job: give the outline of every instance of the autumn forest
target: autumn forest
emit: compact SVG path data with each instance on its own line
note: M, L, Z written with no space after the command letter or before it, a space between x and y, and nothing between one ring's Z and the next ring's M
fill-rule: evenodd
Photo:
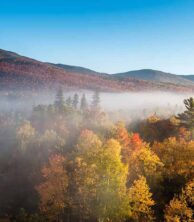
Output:
M0 0L0 222L194 222L194 0L27 0Z
M123 119L114 121L111 114L105 111L101 105L101 97L99 92L94 92L91 101L87 100L87 95L74 93L71 97L65 97L61 87L56 93L54 104L35 105L29 115L14 111L1 112L0 117L0 182L0 221L5 222L89 222L124 222L137 221L141 222L154 221L179 222L194 221L194 139L193 135L194 123L194 98L184 99L184 111L165 118L151 112L144 118L133 120L129 123Z

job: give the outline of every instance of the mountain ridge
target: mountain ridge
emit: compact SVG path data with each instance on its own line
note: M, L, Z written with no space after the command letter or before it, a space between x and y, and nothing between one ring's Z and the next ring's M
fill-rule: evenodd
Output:
M93 90L112 91L129 91L152 90L162 90L183 91L194 90L194 82L174 74L165 73L160 71L150 70L149 69L143 70L131 71L124 73L113 74L101 73L84 67L49 63L43 62L20 55L16 53L0 49L0 89L6 88L55 88L61 85L67 88L77 88ZM140 77L130 75L135 72L136 73L141 73ZM166 78L165 82L162 78Z
M133 78L145 80L150 81L156 81L166 83L180 84L187 85L193 85L194 83L193 81L189 79L189 76L181 75L174 74L165 72L159 70L147 69L142 69L138 70L134 70L126 72L113 74L118 78Z
M189 80L194 82L194 75L192 74L188 74L190 75L180 75L181 77Z

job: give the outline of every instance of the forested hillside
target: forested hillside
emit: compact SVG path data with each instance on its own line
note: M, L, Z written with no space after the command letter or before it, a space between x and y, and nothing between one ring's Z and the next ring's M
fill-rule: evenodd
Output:
M97 222L160 221L173 222L194 220L194 140L193 136L194 122L194 99L190 98L185 100L185 111L177 115L172 115L165 119L151 112L148 117L137 120L132 120L129 124L123 121L113 121L108 113L104 112L100 102L100 94L96 91L89 102L86 94L80 96L76 93L71 97L64 97L63 91L60 87L56 94L55 102L52 104L35 106L30 114L15 112L0 113L0 216L0 221L13 222Z
M143 76L135 78L133 75L124 74L124 79L122 74L114 75L96 72L92 70L81 67L59 64L45 63L27 57L21 56L15 53L3 50L0 50L0 91L5 90L12 90L17 91L22 89L33 90L42 90L44 89L55 90L60 87L67 89L81 89L107 91L111 92L154 91L189 92L194 92L194 84L193 82L174 75L169 77L168 74L163 73L162 78L156 78L155 80L154 75L148 76L143 73L144 77Z
M132 71L121 73L115 74L115 77L120 78L133 78L142 80L146 80L156 82L167 83L178 84L186 86L193 86L193 80L192 75L177 75L160 71L156 70L148 69L144 69L140 70Z

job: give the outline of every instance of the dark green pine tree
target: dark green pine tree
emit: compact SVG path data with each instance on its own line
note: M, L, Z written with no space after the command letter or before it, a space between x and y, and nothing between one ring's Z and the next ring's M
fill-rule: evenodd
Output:
M188 129L194 129L194 100L191 96L189 99L185 99L184 102L186 109L183 113L179 114L178 114L177 118L180 122L180 126L182 126Z
M69 96L66 100L65 102L68 107L71 107L72 105L72 98Z
M78 107L79 101L79 97L77 93L75 95L74 93L73 102L72 103L74 108L77 109Z
M56 110L62 111L64 107L64 101L63 92L62 88L59 88L56 94L55 103L55 107L58 109Z
M98 109L100 106L100 96L98 91L95 91L92 97L92 101L91 105L93 109Z
M81 110L85 110L89 107L88 106L85 94L83 94L81 98L80 107Z

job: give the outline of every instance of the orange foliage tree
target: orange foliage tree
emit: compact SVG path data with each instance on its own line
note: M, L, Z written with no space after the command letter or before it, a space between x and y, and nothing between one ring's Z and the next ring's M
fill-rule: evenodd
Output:
M42 170L42 174L44 181L36 188L39 194L40 198L40 210L47 216L49 220L54 220L59 221L62 217L64 212L64 208L67 206L68 202L67 191L68 183L68 179L66 170L64 168L64 163L65 159L63 156L59 155L54 155L49 158L49 165L44 167Z

